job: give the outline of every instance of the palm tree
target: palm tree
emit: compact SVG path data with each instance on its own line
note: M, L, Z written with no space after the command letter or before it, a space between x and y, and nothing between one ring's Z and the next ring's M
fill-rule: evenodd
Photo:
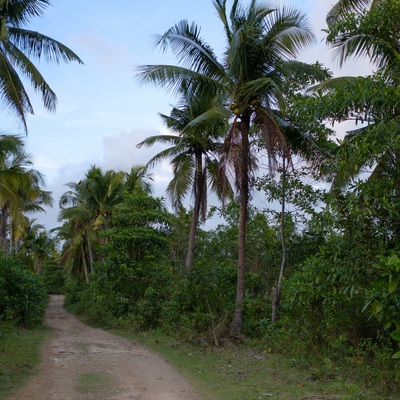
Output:
M239 192L240 210L238 246L239 246L236 305L230 331L241 332L245 287L246 257L246 232L248 205L250 197L250 176L254 162L251 152L251 134L250 127L254 125L254 134L262 137L268 154L273 155L273 151L278 147L285 146L286 140L279 125L285 122L275 111L280 108L284 110L283 82L294 69L302 70L306 73L317 73L322 75L321 70L293 60L303 47L314 42L315 38L303 14L292 8L271 8L252 0L247 7L243 7L238 0L234 0L229 15L226 8L226 0L214 0L213 3L224 28L226 37L226 48L222 62L218 60L210 46L201 39L198 28L194 23L189 25L187 21L183 21L171 28L163 35L159 37L156 43L164 49L170 47L180 62L181 66L160 65L139 67L139 77L143 81L148 81L175 91L185 90L189 96L194 97L205 91L217 92L228 100L233 119L223 147L226 164L230 163L235 169L235 182Z
M64 217L62 226L54 229L59 239L63 241L63 244L61 252L60 261L69 274L79 278L83 278L88 285L90 283L89 276L90 271L88 266L89 258L88 244L94 239L88 236L93 232L89 228L87 221L84 216L75 215L74 217L70 216L68 218Z
M204 95L190 98L182 96L180 107L174 107L169 116L160 114L167 126L175 135L162 135L149 137L137 145L140 149L142 145L150 146L158 142L172 145L154 156L145 167L149 168L160 161L167 159L171 160L174 176L167 188L167 193L176 211L181 210L183 200L191 189L194 200L193 212L186 261L186 268L189 272L192 268L197 231L200 221L204 222L206 218L208 184L220 199L231 195L231 189L227 179L222 176L218 161L218 152L222 144L218 141L226 125L224 120L226 112L221 103L213 96L211 97Z
M27 30L24 26L34 17L42 16L46 7L51 3L47 0L0 0L0 94L9 109L17 115L26 133L27 129L26 116L34 112L28 94L20 77L19 72L27 79L35 90L41 94L44 107L51 112L55 110L57 100L56 96L31 59L43 60L58 63L75 61L82 64L81 60L76 54L63 44L38 32Z
M328 13L327 18L327 23L331 23L354 11L361 11L368 7L372 8L376 6L382 0L339 0L331 9Z
M51 260L55 250L55 239L49 236L43 225L36 223L36 218L31 220L29 220L23 231L19 236L21 242L21 246L18 252L19 254L23 254L26 258L28 263L34 271L40 274L46 261Z
M123 188L125 173L111 170L104 172L96 166L92 166L85 176L85 179L77 183L73 182L68 183L67 186L71 189L63 194L60 199L60 206L61 210L59 216L59 221L66 221L62 230L64 239L70 235L64 247L64 252L70 252L73 248L74 255L78 254L85 268L85 277L88 283L88 272L93 272L94 252L93 245L100 241L99 233L109 227L111 215L114 207L122 202ZM75 251L78 243L78 252Z
M41 186L44 182L43 177L38 171L34 169L29 155L23 148L24 144L20 137L4 135L0 137L0 200L1 222L0 220L1 243L4 253L7 254L7 236L10 236L10 252L16 239L15 232L19 230L19 225L25 225L27 219L25 214L29 212L43 211L42 205L50 205L52 201L50 193L41 189Z
M400 16L398 0L340 0L327 15L328 31L327 41L333 49L335 57L341 66L351 57L366 58L377 67L379 72L385 76L390 83L395 77L398 83L400 76L400 41L398 35L400 24L399 20Z
M148 194L152 193L151 183L153 179L151 174L147 173L146 169L142 166L133 166L129 172L125 173L124 185L127 191L135 191L140 190Z
M338 121L353 119L357 121L368 121L368 125L348 132L337 153L337 158L341 160L340 167L333 181L333 187L344 189L367 165L374 166L371 179L378 178L380 173L388 170L386 164L396 165L398 117L400 111L396 100L400 74L400 41L398 37L400 14L400 6L398 0L352 0L341 0L332 9L328 15L328 43L332 46L341 65L351 57L365 57L378 68L372 77L342 77L331 79L315 86L311 90L325 94L323 100L331 106L326 111L326 115Z

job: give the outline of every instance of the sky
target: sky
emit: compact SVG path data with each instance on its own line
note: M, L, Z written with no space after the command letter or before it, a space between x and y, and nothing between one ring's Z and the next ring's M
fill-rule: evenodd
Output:
M158 146L138 149L136 145L149 136L167 133L158 114L168 114L176 100L172 95L149 84L140 84L135 77L137 66L147 64L176 64L175 58L151 45L155 35L161 34L181 20L195 21L201 28L201 35L213 48L218 56L223 53L224 34L211 0L161 0L143 1L121 0L112 3L102 0L52 0L52 4L45 11L43 17L32 19L27 28L49 36L65 44L81 58L85 65L35 63L58 98L57 112L51 114L42 107L40 96L27 86L35 114L28 117L28 134L25 138L26 148L31 155L35 168L45 175L46 189L53 193L54 207L47 210L46 214L33 216L48 229L61 225L57 220L59 196L67 190L66 183L79 181L93 164L105 170L109 169L129 171L132 166L142 165L163 148ZM266 3L273 5L288 5L298 8L306 14L317 37L317 43L302 53L300 60L311 63L320 62L334 71L335 76L370 74L371 69L365 61L351 62L341 69L333 62L330 52L324 41L325 16L335 0L289 0ZM165 196L165 188L172 176L168 163L164 163L152 170L154 182L153 187L156 196ZM0 114L2 133L25 135L13 116ZM249 0L242 0L242 4L248 4Z

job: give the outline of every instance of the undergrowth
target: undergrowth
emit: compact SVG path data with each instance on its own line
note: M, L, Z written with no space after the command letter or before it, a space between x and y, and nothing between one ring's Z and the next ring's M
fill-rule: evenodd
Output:
M4 400L18 389L23 386L29 376L33 374L40 361L40 352L41 346L51 333L49 329L41 327L34 329L29 329L17 328L7 325L0 325L0 400Z

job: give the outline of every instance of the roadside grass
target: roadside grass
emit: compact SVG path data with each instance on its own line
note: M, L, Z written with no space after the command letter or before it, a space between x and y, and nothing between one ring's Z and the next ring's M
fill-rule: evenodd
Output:
M17 328L5 325L0 325L0 400L4 400L19 388L23 386L28 378L35 372L35 367L40 363L40 352L43 342L49 338L51 334L51 329L42 327L34 329L25 329Z
M263 351L256 347L248 344L240 345L229 344L222 347L217 347L200 342L196 344L186 343L166 336L158 331L136 334L130 333L125 330L111 330L115 334L137 340L161 355L178 369L191 383L204 400L254 400L258 399L307 400L380 400L398 399L398 397L389 393L380 393L378 389L352 380L352 373L335 366L325 360L313 365L308 361L297 359L288 359L281 355Z
M105 373L94 371L79 375L77 388L78 392L83 394L96 393L107 392L111 384L111 379L109 375Z

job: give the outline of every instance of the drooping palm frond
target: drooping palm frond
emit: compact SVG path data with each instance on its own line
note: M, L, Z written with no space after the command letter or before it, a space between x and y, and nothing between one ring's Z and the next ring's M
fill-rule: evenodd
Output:
M249 104L254 97L260 97L264 102L263 106L268 107L283 105L285 101L280 87L275 80L268 76L254 79L244 83L240 87L236 93L238 99L245 104Z
M395 162L398 158L398 151L400 144L398 137L399 130L397 121L392 120L382 124L373 124L348 132L344 139L338 148L336 154L336 158L338 166L337 171L332 183L332 189L336 188L343 189L347 187L364 173L364 177L371 180L378 179L385 174L390 174L397 170Z
M281 59L291 59L297 57L300 51L306 47L316 42L315 36L305 15L298 10L290 7L284 7L276 10L266 22L267 26L265 39L264 42L269 43L273 46L275 54Z
M142 83L149 82L154 84L158 87L162 87L176 95L180 95L182 86L186 86L186 91L194 96L198 94L206 88L210 91L217 92L225 87L215 80L207 76L187 68L171 65L145 65L137 68L137 80Z
M174 209L179 210L182 206L182 202L192 188L193 187L194 169L193 170L194 164L193 159L185 154L180 153L171 161L173 172L173 177L167 187L166 192L169 199L170 199Z
M57 98L53 90L52 90L39 71L35 66L23 52L11 42L7 41L3 43L3 45L7 52L7 55L13 65L23 73L28 79L32 85L35 90L41 93L42 97L43 104L46 109L50 111L55 111L57 102Z
M163 144L172 145L176 144L179 139L176 135L154 135L156 136L152 136L148 137L144 140L136 145L137 148L141 148L143 146L150 147L154 145L154 144L158 142ZM168 116L165 116L161 114L162 117L168 118Z
M361 33L347 36L343 36L340 40L336 41L332 44L333 51L332 58L338 60L339 66L342 67L345 61L350 57L354 57L355 59L362 58L368 58L372 63L377 65L381 69L393 61L393 48L385 42L375 40L374 35Z
M331 9L328 13L326 19L327 23L330 24L337 20L339 18L351 12L359 12L365 9L369 6L371 7L375 6L378 2L377 0L339 0Z
M44 11L50 4L50 0L0 0L0 15L6 15L11 24L18 26L28 23L31 18L35 17L39 17L43 15Z
M1 43L0 46L0 98L7 108L18 116L26 132L27 130L26 114L34 112L29 98L26 92L22 82L9 60L6 58L1 50Z
M351 84L364 79L366 79L362 77L342 76L343 77L332 78L328 80L319 83L310 87L305 90L309 93L313 93L320 92L325 94L328 93L333 92L337 89L342 87L347 84Z
M23 128L27 133L26 115L34 113L26 90L18 75L19 71L26 77L35 90L41 93L44 106L47 110L54 111L56 104L56 96L30 59L32 58L59 63L75 61L82 64L81 59L65 45L45 35L25 29L23 26L27 24L32 17L42 16L45 8L50 4L48 0L0 0L0 97L11 112L15 114L22 124Z
M225 75L223 67L218 61L211 47L200 38L200 30L195 23L189 24L187 20L182 20L164 34L156 37L154 42L156 46L160 46L164 50L169 47L177 58L179 63L184 67L196 71L201 74L208 76L209 78L218 80Z
M35 58L39 60L43 59L47 62L53 62L58 64L61 62L69 63L74 61L83 64L83 62L77 54L60 42L38 32L28 30L19 28L9 27L8 32L9 40L24 53L27 58Z

